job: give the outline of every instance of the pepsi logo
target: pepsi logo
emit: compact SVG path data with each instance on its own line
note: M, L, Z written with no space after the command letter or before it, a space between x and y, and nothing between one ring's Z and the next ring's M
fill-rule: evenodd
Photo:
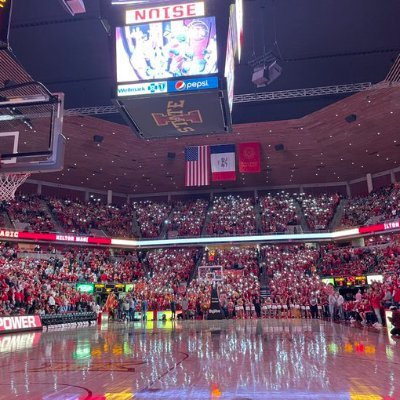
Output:
M175 84L175 89L177 90L181 90L185 89L185 88L186 85L184 81L177 81Z

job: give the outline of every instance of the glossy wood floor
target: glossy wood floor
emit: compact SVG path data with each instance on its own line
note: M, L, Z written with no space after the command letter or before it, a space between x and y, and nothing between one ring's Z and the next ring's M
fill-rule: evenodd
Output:
M203 321L176 323L149 322L145 325L116 323L99 327L92 327L16 335L0 336L0 399L44 399L48 400L105 399L119 400L136 399L285 399L326 399L379 400L400 399L400 343L390 339L386 332L354 328L329 322L300 320L260 320L256 321Z

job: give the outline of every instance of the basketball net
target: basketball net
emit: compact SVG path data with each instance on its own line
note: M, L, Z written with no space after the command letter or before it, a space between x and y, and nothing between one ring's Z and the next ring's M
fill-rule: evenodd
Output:
M30 173L1 173L0 169L0 201L12 201L15 197L15 193L19 186L23 184L30 175Z

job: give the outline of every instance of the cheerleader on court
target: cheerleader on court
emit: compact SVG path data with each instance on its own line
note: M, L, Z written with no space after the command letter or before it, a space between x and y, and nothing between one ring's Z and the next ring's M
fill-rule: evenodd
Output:
M239 298L237 301L235 308L236 316L237 319L243 319L244 317L244 304L242 298Z
M251 319L251 307L252 303L250 299L246 299L245 304L245 313L246 319Z
M286 302L283 298L281 301L281 318L286 318L287 320L288 316L288 309L287 300Z
M267 318L271 318L272 316L272 300L269 296L266 301L267 311Z
M267 303L267 299L264 298L262 301L261 310L261 318L267 318L268 316L268 310Z

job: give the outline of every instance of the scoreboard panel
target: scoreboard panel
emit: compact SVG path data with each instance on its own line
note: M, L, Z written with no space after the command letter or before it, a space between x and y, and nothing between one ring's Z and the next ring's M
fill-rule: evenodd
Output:
M147 139L208 134L227 133L231 131L231 105L233 97L234 58L237 53L237 16L232 14L231 1L212 0L204 1L193 0L179 1L156 1L135 3L116 0L113 4L119 4L120 24L115 29L116 97L114 101L124 118L138 136ZM231 26L228 38L229 19ZM227 78L229 86L229 95L227 89Z
M159 22L121 27L116 27L116 45L117 79L118 83L132 82L180 77L217 74L218 66L217 43L215 21L215 17L201 17L201 18Z

